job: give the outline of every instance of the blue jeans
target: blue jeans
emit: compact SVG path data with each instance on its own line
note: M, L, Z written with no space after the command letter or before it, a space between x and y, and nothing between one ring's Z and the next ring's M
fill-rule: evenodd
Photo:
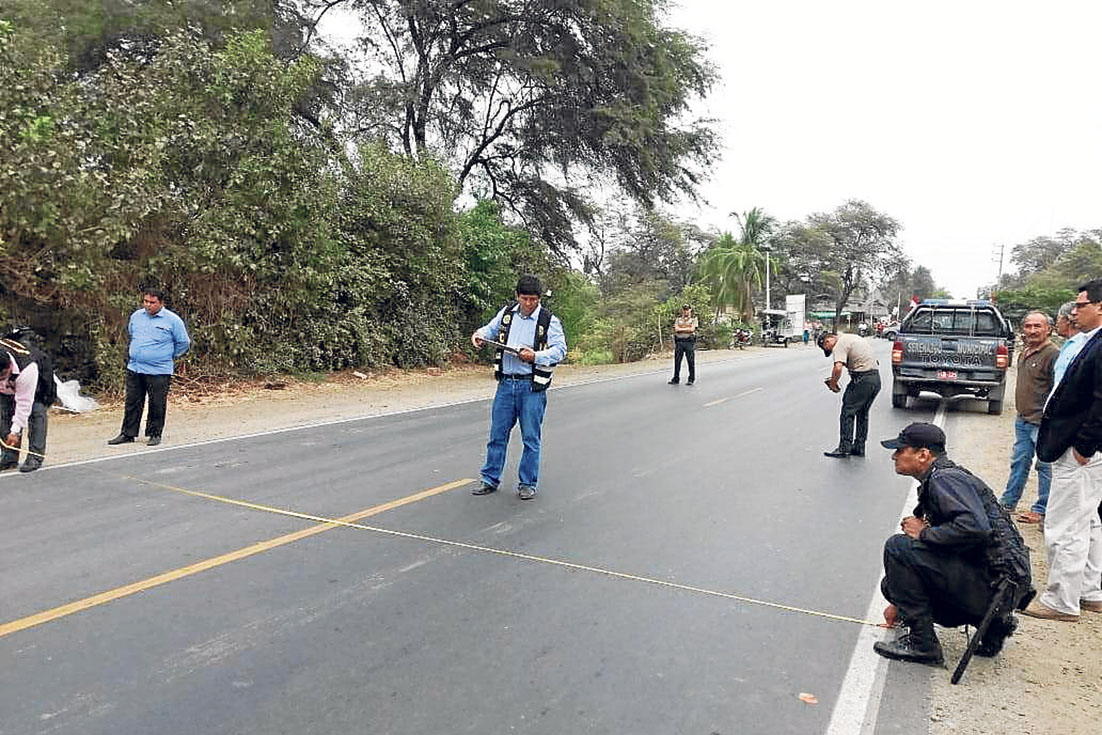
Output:
M1026 422L1020 416L1015 419L1015 439L1010 473L1004 493L1000 500L1001 504L1010 509L1015 507L1023 492L1035 454L1036 443L1040 426ZM1044 515L1052 480L1051 464L1037 460L1036 465L1038 476L1038 500L1030 509L1034 512Z
M497 488L505 462L509 437L514 425L519 421L524 448L518 468L519 485L536 488L539 476L542 423L546 408L546 391L533 391L531 380L526 377L519 379L504 378L499 382L492 407L490 436L487 446L486 459L481 471L481 480Z

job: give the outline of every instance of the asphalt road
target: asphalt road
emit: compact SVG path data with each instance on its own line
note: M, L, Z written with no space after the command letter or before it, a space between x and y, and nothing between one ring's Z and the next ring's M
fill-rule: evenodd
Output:
M811 612L863 619L880 572L881 543L894 530L912 482L894 475L887 452L872 444L867 459L831 460L820 453L836 443L839 399L821 385L830 364L816 349L767 350L751 359L702 365L696 386L667 386L665 375L643 375L552 391L545 423L543 469L538 499L524 503L511 492L520 446L515 436L501 493L471 497L471 484L441 488L477 476L489 427L487 401L59 467L0 479L0 733L438 733L643 734L816 733L826 729L862 625ZM932 417L932 410L893 411L886 365L884 388L873 409L872 439L893 435L908 421ZM274 513L275 508L332 519L375 508L360 524L419 536L399 536ZM151 578L158 582L103 602L92 597ZM266 508L233 505L184 490L249 501ZM438 491L396 507L378 507L434 487ZM31 616L76 602L53 619ZM877 342L883 366L890 345Z

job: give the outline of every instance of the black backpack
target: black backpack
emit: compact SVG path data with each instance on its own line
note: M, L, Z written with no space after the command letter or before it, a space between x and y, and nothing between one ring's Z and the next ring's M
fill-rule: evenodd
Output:
M27 365L33 362L38 364L39 375L34 400L43 404L48 407L57 401L56 383L51 360L47 354L36 347L8 338L0 339L0 350L6 351L22 370Z

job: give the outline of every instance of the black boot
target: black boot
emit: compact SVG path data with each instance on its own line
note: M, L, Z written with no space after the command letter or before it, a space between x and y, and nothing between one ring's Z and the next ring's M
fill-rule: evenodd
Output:
M849 453L851 456L864 457L865 455L865 451L864 444L855 444L851 448Z
M874 651L885 658L912 662L936 666L942 665L944 660L940 643L934 631L932 619L924 618L913 622L909 626L909 632L890 642L874 642Z
M823 452L824 456L836 458L850 457L851 447L841 443L838 447L832 450Z
M1010 637L1017 629L1017 621L1012 614L1002 618L996 618L992 620L983 638L975 650L975 654L984 657L993 657L1000 653L1004 645L1006 638Z

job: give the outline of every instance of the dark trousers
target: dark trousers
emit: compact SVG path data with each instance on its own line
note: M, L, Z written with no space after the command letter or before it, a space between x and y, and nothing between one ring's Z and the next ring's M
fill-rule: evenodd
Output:
M869 410L881 388L881 379L878 371L874 370L861 373L851 373L849 382L843 395L840 419L840 435L839 448L846 450L855 447L863 449L867 439Z
M923 542L903 534L896 534L888 539L884 548L884 564L885 576L881 583L881 589L885 599L897 606L900 616L908 622L928 618L946 627L978 623L983 617L994 595L987 569L959 555L935 551Z
M47 432L47 418L48 406L38 401L34 401L28 418L27 435L29 450L37 454L45 454ZM10 432L15 406L14 396L0 393L0 438L6 437ZM18 451L5 448L0 453L0 462L8 464L14 464L18 462Z
M127 370L126 377L126 389L125 410L121 433L130 437L138 437L144 405L148 395L148 410L145 435L149 437L162 435L164 425L168 393L172 375L160 375L142 374Z
M695 339L675 339L675 358L673 379L679 379L682 356L684 356L686 360L688 368L688 380L695 381Z

